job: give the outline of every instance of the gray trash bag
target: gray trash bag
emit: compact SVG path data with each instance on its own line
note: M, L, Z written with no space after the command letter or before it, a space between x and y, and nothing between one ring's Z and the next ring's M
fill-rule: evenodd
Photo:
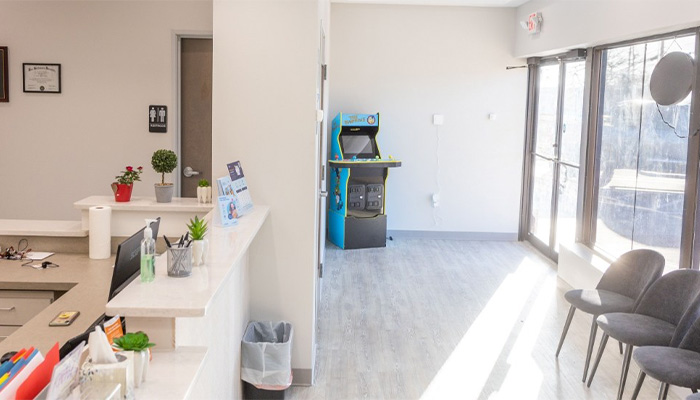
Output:
M291 360L293 332L292 324L286 322L251 322L247 327L241 343L241 379L253 385L259 389L272 390L283 390L289 387L292 381Z

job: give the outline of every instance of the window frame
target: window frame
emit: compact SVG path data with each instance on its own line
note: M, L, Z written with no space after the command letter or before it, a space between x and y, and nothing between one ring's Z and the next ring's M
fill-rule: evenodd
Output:
M597 252L606 253L596 246L596 227L598 204L601 140L600 99L603 84L602 77L604 57L606 50L656 41L691 34L695 34L696 73L691 100L690 133L688 141L686 174L680 252L679 268L691 268L698 269L700 262L700 236L695 233L700 228L699 201L700 176L699 172L700 164L700 125L700 62L696 62L700 55L700 27L696 27L594 47L588 51L591 56L591 82L587 89L589 93L586 146L587 152L585 156L583 187L578 199L582 201L580 213L582 218L580 241Z

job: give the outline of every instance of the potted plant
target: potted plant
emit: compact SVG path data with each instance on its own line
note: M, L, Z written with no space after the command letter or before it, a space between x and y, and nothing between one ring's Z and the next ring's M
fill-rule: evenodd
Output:
M155 185L156 201L160 203L166 203L171 202L173 194L174 187L172 183L165 183L165 173L171 173L177 166L177 156L172 150L161 149L154 152L151 161L153 169L162 175L161 179L161 183L156 183Z
M206 179L200 179L198 183L197 194L198 202L203 203L211 203L212 195L212 189L208 180Z
M140 181L140 176L144 167L139 166L136 170L131 166L126 166L124 171L119 175L115 177L116 181L111 184L112 190L113 190L116 202L129 202L130 200L133 187L133 182Z
M145 381L148 369L149 355L148 348L155 346L155 344L149 342L148 335L141 331L134 333L127 333L123 336L114 339L113 343L113 347L122 352L126 357L131 357L134 361L134 383L135 387L139 387L140 383Z
M207 222L203 219L199 219L196 215L194 219L190 219L190 223L187 225L192 241L193 253L193 262L195 266L201 265L205 262L207 249L208 249L208 242L204 237L208 230Z

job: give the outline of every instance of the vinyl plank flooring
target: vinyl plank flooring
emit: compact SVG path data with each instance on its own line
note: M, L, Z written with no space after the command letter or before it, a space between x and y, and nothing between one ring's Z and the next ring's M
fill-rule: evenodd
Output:
M569 306L562 296L570 287L556 278L556 266L526 243L402 239L388 242L387 248L343 251L332 245L327 246L321 305L319 311L315 385L310 387L291 387L286 398L302 400L329 399L575 399L615 399L622 360L615 342L609 343L591 388L587 388L581 381L591 317L580 312L576 314L559 357L554 354ZM659 383L648 378L639 399L656 399ZM638 371L634 362L630 368L625 398L630 398ZM691 391L673 387L668 399L682 399Z

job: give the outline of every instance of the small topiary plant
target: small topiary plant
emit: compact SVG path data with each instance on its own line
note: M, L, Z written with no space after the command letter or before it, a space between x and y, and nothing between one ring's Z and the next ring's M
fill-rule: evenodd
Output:
M149 337L143 331L139 331L135 333L127 333L123 336L114 339L113 346L119 350L128 351L141 351L151 347L155 346L155 344L149 342Z
M154 152L151 161L153 169L158 173L162 173L161 185L166 185L164 178L165 173L171 173L177 166L177 155L173 151L165 149L161 149Z
M198 187L209 187L210 185L209 181L206 179L200 179L198 183Z
M189 230L190 236L193 240L203 240L205 235L208 230L208 227L206 221L195 216L195 219L190 219L190 224L186 224Z

